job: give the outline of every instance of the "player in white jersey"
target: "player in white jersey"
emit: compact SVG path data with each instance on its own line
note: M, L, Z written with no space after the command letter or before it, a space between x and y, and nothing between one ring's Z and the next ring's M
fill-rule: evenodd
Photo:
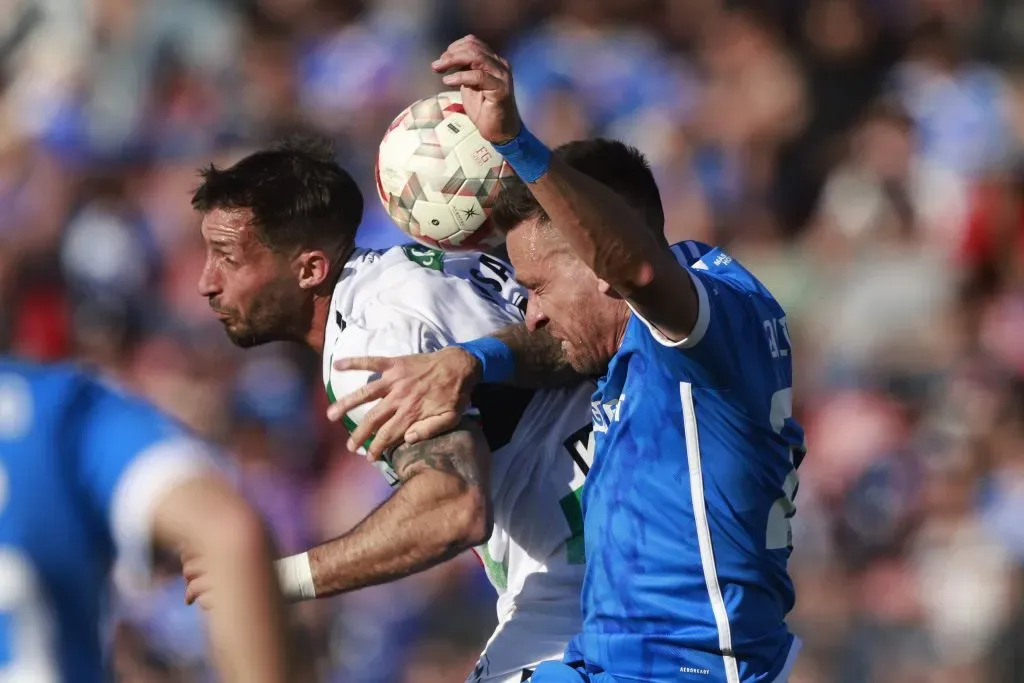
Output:
M447 560L473 547L499 595L497 609L499 624L470 679L482 681L523 681L539 661L560 656L580 625L579 601L584 559L580 490L589 467L590 395L594 386L566 372L567 388L546 391L495 389L476 393L457 429L425 442L392 450L379 465L395 490L392 496L347 534L279 563L283 586L293 600L323 597L401 578ZM487 335L523 320L526 292L513 280L510 266L484 254L448 255L413 245L380 252L353 248L363 201L352 179L331 159L314 150L293 146L257 152L227 169L207 169L192 204L203 216L202 232L209 249L199 289L222 319L229 337L243 348L277 339L303 342L322 355L325 388L331 400L368 382L370 373L331 371L333 358L357 355L401 355L424 352ZM202 592L200 569L186 566L190 600ZM349 428L366 413L349 414Z

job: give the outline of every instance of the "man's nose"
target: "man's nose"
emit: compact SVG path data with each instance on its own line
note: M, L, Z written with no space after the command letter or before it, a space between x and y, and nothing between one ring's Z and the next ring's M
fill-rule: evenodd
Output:
M197 284L198 293L203 297L210 298L220 293L220 286L219 281L212 269L207 263L204 267Z
M541 305L536 296L532 296L528 301L526 315L526 324L529 330L532 332L542 328L547 324L548 318L544 313Z

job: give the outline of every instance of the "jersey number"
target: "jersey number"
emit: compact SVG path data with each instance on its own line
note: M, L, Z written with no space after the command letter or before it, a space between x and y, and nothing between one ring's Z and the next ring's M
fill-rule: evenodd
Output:
M776 359L789 356L792 345L786 317L784 316L780 318L764 320L763 325L772 358ZM780 345L780 333L783 342Z
M766 549L792 549L792 535L791 520L796 513L795 498L799 486L799 482L794 460L794 448L789 447L789 460L791 468L788 472L783 484L783 495L774 502L769 513L766 534ZM785 388L774 393L771 401L770 420L774 433L780 434L791 420L792 414L792 388Z
M560 499L559 503L570 529L571 535L566 544L568 564L583 564L585 560L584 527L581 498L583 485L593 461L594 446L593 439L593 424L589 423L572 435L563 443L574 463L574 475L570 485L571 493Z
M52 618L36 571L27 555L14 545L0 546L0 680L12 683L55 683L60 680L55 668L56 656ZM6 489L9 483L6 471L0 462L0 488Z

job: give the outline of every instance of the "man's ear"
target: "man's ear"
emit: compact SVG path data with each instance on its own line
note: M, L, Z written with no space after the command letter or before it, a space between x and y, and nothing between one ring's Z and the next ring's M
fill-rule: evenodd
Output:
M293 263L296 270L299 286L303 289L315 289L327 281L330 270L330 260L323 250L308 250L300 253L295 259Z
M599 278L598 279L598 286L599 292L605 295L615 299L622 299L621 295L614 289L605 281Z

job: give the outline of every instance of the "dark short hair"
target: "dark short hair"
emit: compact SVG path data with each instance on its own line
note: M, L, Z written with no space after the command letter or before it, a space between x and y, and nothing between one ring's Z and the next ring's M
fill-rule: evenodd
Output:
M318 138L298 137L249 155L228 168L220 169L213 165L199 171L203 181L193 194L192 207L203 214L216 209L246 209L251 211L258 238L271 249L281 251L314 247L340 251L352 246L363 214L363 196L355 180L335 161L331 144Z
M597 180L624 198L634 210L639 211L645 220L645 225L664 242L665 217L659 190L647 159L639 150L620 141L597 138L566 143L556 148L554 154L571 167ZM507 231L524 221L534 219L549 220L547 215L525 183L517 177L507 182L496 203L492 216L500 230Z

